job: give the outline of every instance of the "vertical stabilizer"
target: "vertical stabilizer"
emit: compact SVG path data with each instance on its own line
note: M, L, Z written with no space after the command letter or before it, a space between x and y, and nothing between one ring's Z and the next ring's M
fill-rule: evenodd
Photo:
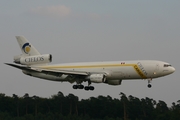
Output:
M30 42L23 36L16 36L17 41L23 54L23 56L27 56L40 55L40 54L35 48L31 43L30 45Z

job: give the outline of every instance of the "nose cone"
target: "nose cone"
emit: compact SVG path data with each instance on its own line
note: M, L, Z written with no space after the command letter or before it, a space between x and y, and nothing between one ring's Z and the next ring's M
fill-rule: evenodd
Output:
M172 66L170 72L173 73L175 72L175 68L173 67Z
M175 68L173 67L169 67L163 70L163 75L167 75L171 74L175 72Z
M171 74L175 72L175 68L173 67L169 67L167 73L167 74Z

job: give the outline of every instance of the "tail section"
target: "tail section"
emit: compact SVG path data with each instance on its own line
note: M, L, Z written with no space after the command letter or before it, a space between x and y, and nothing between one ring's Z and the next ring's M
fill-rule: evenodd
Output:
M26 56L42 55L35 49L35 47L31 44L29 42L25 37L21 36L16 36L17 41L23 54L21 55Z
M37 65L50 63L52 60L52 55L50 54L45 54L41 55L35 48L25 37L21 36L16 36L16 38L22 52L22 54L20 55L14 56L14 62L18 64L30 66L33 65Z

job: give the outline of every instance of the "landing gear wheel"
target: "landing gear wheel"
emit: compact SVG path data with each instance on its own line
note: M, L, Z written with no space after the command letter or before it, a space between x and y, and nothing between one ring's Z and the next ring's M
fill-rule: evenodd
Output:
M89 86L85 86L84 88L87 92L90 88Z
M151 88L153 86L150 84L148 84L148 88Z
M152 82L152 78L150 78L148 79L148 83L147 87L150 88L153 86L150 84Z
M79 90L80 89L83 89L85 87L82 85L78 85Z
M84 89L88 91L88 90L92 90L92 92L95 88L92 86L85 86Z
M89 89L93 91L94 89L94 87L93 86L89 86Z
M73 89L78 89L78 86L77 85L73 85Z

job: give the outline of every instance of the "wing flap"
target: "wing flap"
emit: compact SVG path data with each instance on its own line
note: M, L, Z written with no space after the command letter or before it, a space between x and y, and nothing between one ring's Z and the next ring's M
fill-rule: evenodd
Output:
M45 69L41 69L42 71L40 72L47 73L56 73L61 74L65 74L69 75L67 74L76 75L81 75L85 76L89 75L87 72L77 71L61 70L55 70Z

